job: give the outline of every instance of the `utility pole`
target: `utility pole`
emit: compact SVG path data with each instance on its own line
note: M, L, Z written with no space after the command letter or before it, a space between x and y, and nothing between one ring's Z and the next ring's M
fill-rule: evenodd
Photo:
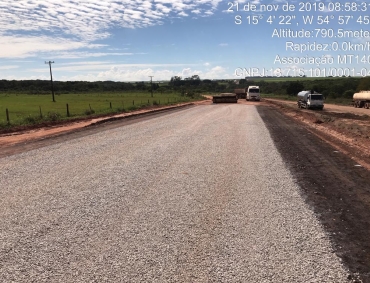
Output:
M51 68L51 64L55 62L53 61L47 61L49 62L45 62L45 64L49 64L50 70L51 81L52 97L52 101L55 102L54 92L53 83L52 72Z
M151 97L153 97L153 90L152 77L154 76L149 76L151 79Z

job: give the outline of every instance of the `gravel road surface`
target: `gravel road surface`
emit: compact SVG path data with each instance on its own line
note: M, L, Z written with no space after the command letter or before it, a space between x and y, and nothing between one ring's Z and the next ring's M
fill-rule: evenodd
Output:
M301 195L301 190L278 152L262 119L254 106L235 104L218 104L199 106L124 126L69 140L0 159L0 282L337 282L348 282L348 272L334 252L329 238L320 222Z

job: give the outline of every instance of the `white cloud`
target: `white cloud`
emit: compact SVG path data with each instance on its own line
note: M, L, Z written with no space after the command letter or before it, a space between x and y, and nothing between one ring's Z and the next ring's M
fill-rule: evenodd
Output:
M233 78L233 74L228 72L228 70L220 66L209 69L205 69L199 64L194 70L189 64L115 64L103 61L95 62L87 61L73 65L72 63L60 64L57 63L53 64L53 77L55 81L99 81L103 80L122 81L146 81L150 80L149 76L153 76L154 81L163 80L169 80L174 76L179 76L184 79L193 75L199 75L201 79L224 79ZM49 70L47 65L40 67L41 68L31 70L32 76L16 76L11 75L10 70L4 68L2 77L9 80L16 79L26 80L31 79L50 79L49 74ZM0 75L2 74L2 70L0 67Z
M188 15L188 14L182 11L183 12L178 13L179 16L187 17Z
M230 75L227 70L224 67L218 66L215 67L206 72L206 75L210 77L211 78L229 78L230 76Z
M113 62L107 61L78 61L80 62L75 62L63 63L57 64L59 65L66 66L70 66L87 65L95 65L106 64L110 64Z
M53 71L64 72L82 72L80 71L88 72L96 74L100 72L105 72L110 69L119 70L135 70L153 68L169 68L167 67L176 68L189 66L193 66L190 64L118 64L110 62L104 61L86 61L84 62L72 63L68 63L58 64L56 61L53 67ZM45 72L45 68L36 68L31 70L33 74L34 73L41 73Z
M20 67L16 65L15 65L3 65L5 66L0 66L0 70L5 70L16 69Z
M104 61L88 61L76 63L60 63L56 60L52 67L54 80L61 81L81 80L92 81L104 80L125 81L138 81L145 80L150 75L154 75L156 80L168 80L173 76L180 76L184 78L194 75L198 75L203 79L224 79L233 77L225 68L219 66L209 69L210 63L206 63L201 65L187 64L118 64L114 62ZM20 73L12 73L12 69L16 71L19 66L13 65L0 66L0 76L4 79L48 79L49 68L42 60L37 68L28 69L28 73L34 74L22 77ZM12 74L15 76L9 76ZM197 67L193 69L196 65Z
M105 46L101 44L92 44L85 42L61 38L50 38L46 36L33 37L31 36L0 36L0 58L19 58L34 57L40 54L53 52L53 58L71 58L96 57L110 55L132 55L129 53L93 53L85 51L86 52L66 52L69 51L84 48L94 49Z
M171 13L171 8L165 5L161 4L156 4L156 8L157 10L161 10L163 13L168 14L170 11Z
M101 81L105 80L120 81L147 81L151 80L149 76L154 76L153 79L157 81L158 80L169 80L174 75L173 71L165 69L159 70L153 70L152 68L136 69L123 69L116 67L111 67L110 69L96 74L94 73L90 73L86 75L78 75L70 77L62 77L61 80L73 80L80 81L78 80L87 81Z
M193 70L195 71L191 70L191 68L186 68L182 70L182 74L181 77L184 78L191 77L191 76L199 73L199 71Z
M87 43L81 42L59 38L55 38L51 41L50 38L43 36L39 37L21 36L0 36L0 58L22 58L35 56L36 52L55 51L59 51L76 49L81 48L88 45Z
M31 57L43 52L67 51L93 47L92 42L110 37L109 30L115 28L140 28L162 24L167 20L180 17L186 17L191 13L196 17L211 15L221 0L113 0L57 0L1 0L0 5L0 58L20 58ZM98 53L88 53L93 56L100 56ZM78 54L74 53L71 58L77 58ZM83 58L87 53L79 53Z
M191 77L193 75L199 75L201 79L217 79L224 78L222 79L232 78L233 74L229 74L226 69L220 66L217 66L209 70L204 71L200 70L194 70L188 67L182 69L177 71L172 69L171 70L167 69L148 68L142 68L138 69L132 68L122 68L117 66L109 69L96 75L90 74L86 76L78 76L71 78L77 80L84 79L93 81L100 80L128 81L145 81L149 80L149 76L154 76L153 79L158 80L170 80L171 77L175 76L179 76L183 78Z
M135 54L141 55L146 53L132 53L124 52L119 53L115 52L110 53L108 52L75 52L67 51L65 52L58 52L53 54L53 58L58 59L71 59L90 58L95 57L114 56L131 56Z
M0 34L16 34L20 31L31 31L35 32L50 31L55 31L65 33L85 41L91 41L108 37L110 34L106 31L112 27L125 27L134 28L150 26L160 24L169 18L179 16L185 17L191 12L198 14L207 14L210 10L215 9L222 0L156 0L152 1L138 0L107 0L103 1L91 0L83 0L79 1L65 0L54 1L48 0L31 0L25 1L3 0L0 3Z

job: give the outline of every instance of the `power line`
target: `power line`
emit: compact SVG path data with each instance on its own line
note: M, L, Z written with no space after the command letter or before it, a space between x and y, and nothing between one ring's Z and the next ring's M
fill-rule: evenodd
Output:
M47 61L49 62L45 62L45 64L49 64L50 70L51 81L52 97L52 101L55 102L54 92L53 83L52 72L51 68L51 64L55 62L53 61Z

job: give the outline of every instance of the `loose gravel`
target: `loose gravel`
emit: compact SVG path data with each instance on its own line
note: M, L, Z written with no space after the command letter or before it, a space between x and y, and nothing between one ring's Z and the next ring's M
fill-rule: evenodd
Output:
M301 197L300 190L276 149L262 120L254 106L218 104L200 106L84 137L0 159L0 282L321 282L347 282L348 272L333 251L330 241L314 214Z

